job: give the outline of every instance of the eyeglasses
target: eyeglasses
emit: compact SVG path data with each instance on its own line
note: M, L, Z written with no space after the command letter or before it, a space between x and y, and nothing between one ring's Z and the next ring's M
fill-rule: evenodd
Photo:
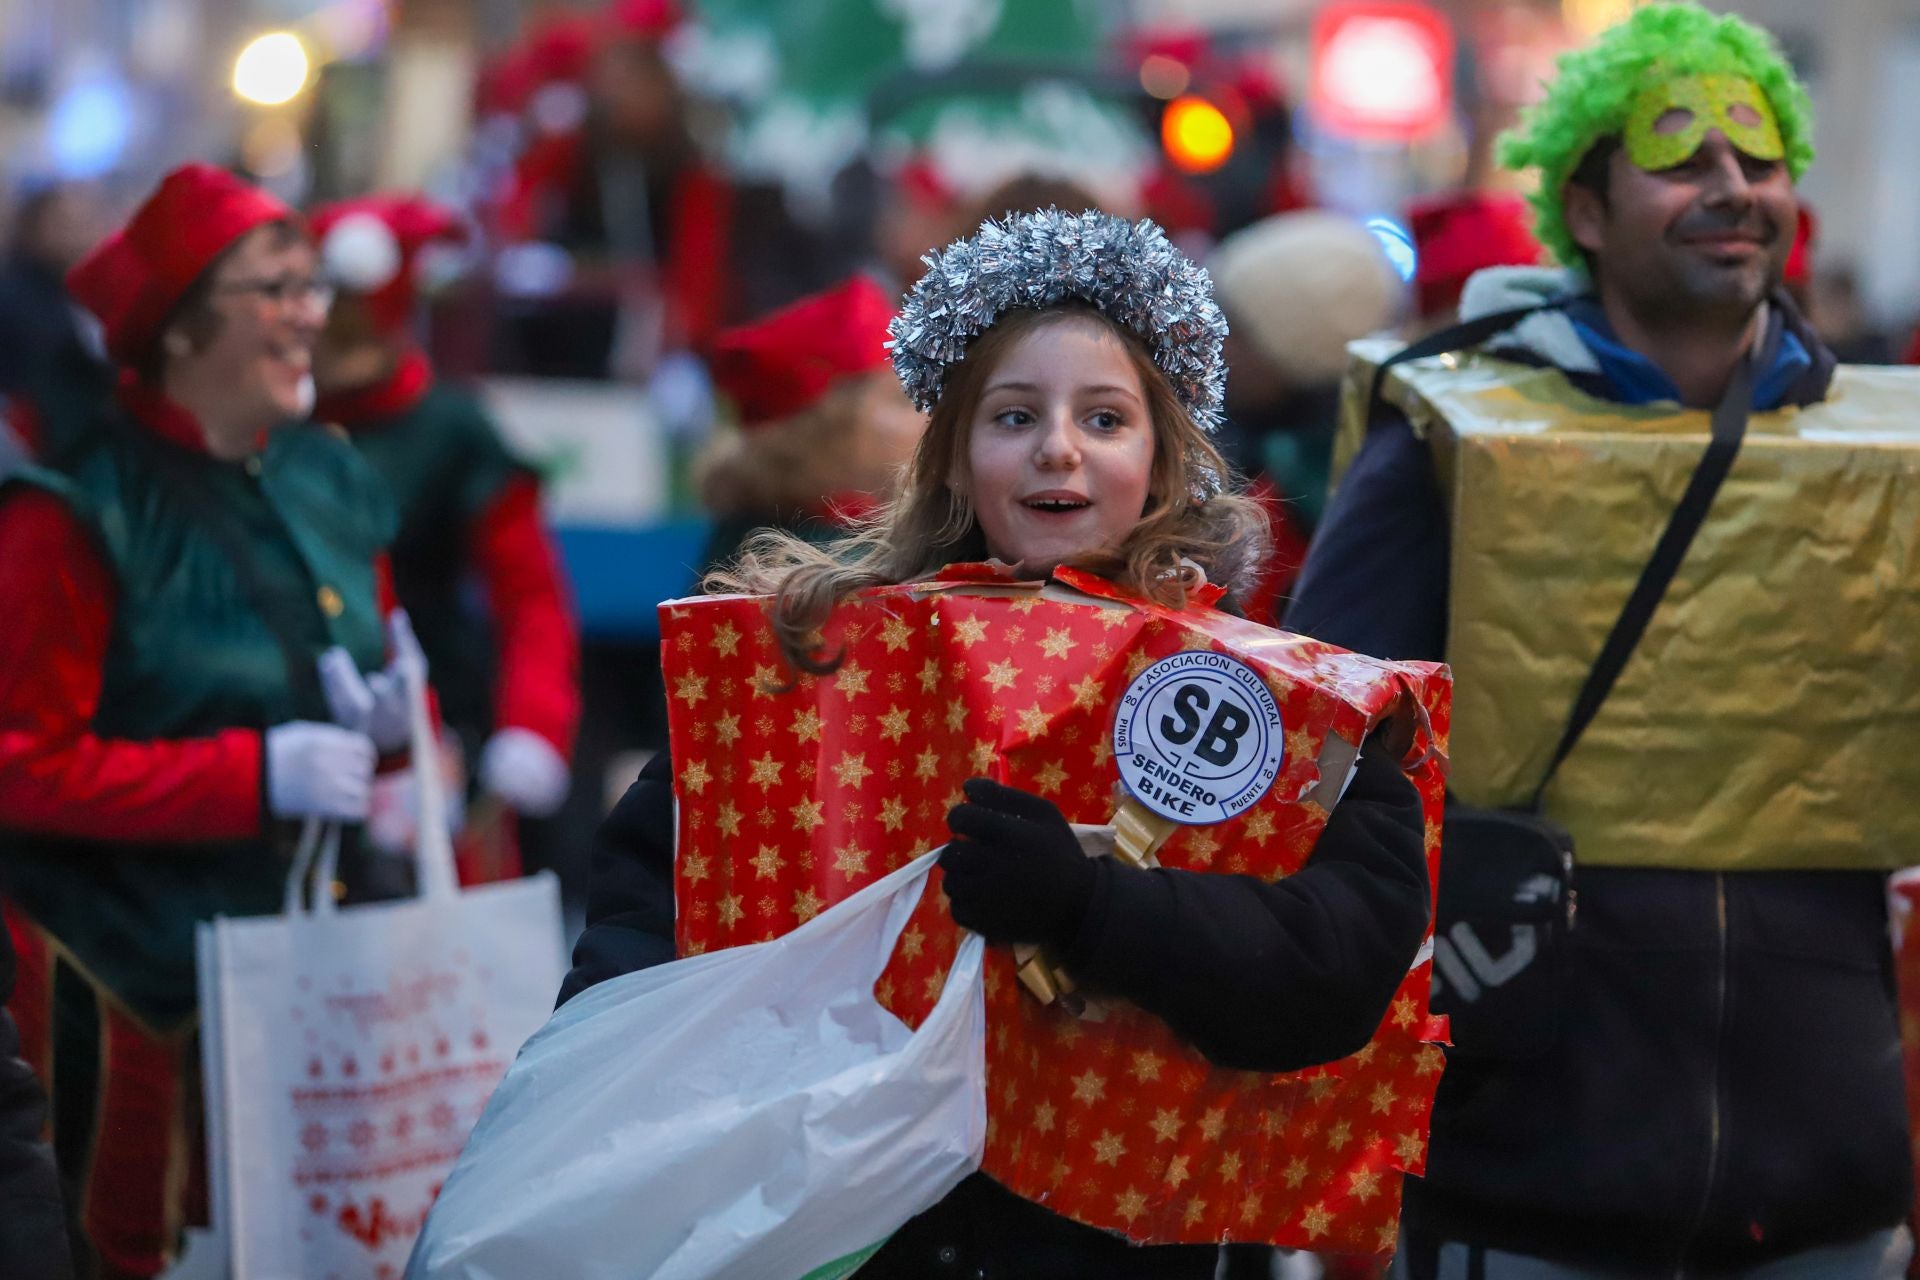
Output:
M256 294L277 308L297 302L324 310L330 307L336 295L335 287L330 283L310 277L286 275L267 279L240 280L227 282L217 287L216 292Z

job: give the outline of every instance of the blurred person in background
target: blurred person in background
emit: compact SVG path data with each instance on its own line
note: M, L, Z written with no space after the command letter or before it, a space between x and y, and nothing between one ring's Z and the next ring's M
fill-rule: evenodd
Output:
M1275 552L1260 591L1243 602L1248 617L1271 624L1277 601L1290 589L1325 504L1340 391L1348 343L1390 324L1401 305L1404 287L1375 236L1354 219L1328 211L1304 210L1272 216L1224 239L1207 262L1229 323L1227 419L1220 432L1222 451L1236 471L1251 480L1249 493L1268 511Z
M110 370L84 315L66 290L65 275L107 230L100 192L92 184L60 182L40 187L26 195L15 212L11 241L4 264L0 266L0 397L30 397L50 387L105 391L111 382ZM57 456L71 442L60 440L27 441L43 459Z
M816 540L839 536L889 497L896 475L910 458L925 425L893 378L885 345L895 306L889 294L870 278L857 275L840 286L800 300L756 322L720 332L713 345L712 372L720 393L732 405L738 430L717 434L697 464L701 500L716 521L704 561L709 568L730 562L753 531L770 526Z
M73 268L67 284L104 327L106 347L120 370L114 396L36 399L38 419L81 418L84 443L62 470L22 468L0 488L0 599L33 625L0 629L0 876L22 977L11 1003L26 1058L49 1088L58 1165L99 1276L154 1276L168 1265L183 1225L207 1220L199 1101L194 926L205 919L278 912L298 822L364 820L377 759L405 751L405 696L384 661L385 555L395 516L378 478L341 435L304 423L314 398L309 363L329 297L303 223L279 200L223 171L194 163L171 172L124 225Z
M430 660L443 715L475 769L479 793L526 817L549 818L568 796L570 758L581 713L578 634L563 565L541 518L539 475L513 453L484 407L469 394L439 379L415 337L422 261L431 246L463 242L466 231L454 212L415 195L386 195L334 203L316 210L311 218L324 272L339 291L314 350L318 421L345 427L399 506L399 528L391 552L395 590ZM489 832L481 822L459 842L463 880L501 879L518 871L512 832Z
M690 127L687 98L661 46L683 19L675 0L617 0L593 19L570 19L539 37L557 48L557 62L582 61L578 86L557 77L529 100L539 129L517 162L494 229L505 245L539 245L565 255L567 284L523 308L512 329L524 369L534 374L596 378L645 375L664 354L702 350L727 317L731 288L727 273L732 197L731 188L701 154Z
M1456 323L1459 299L1468 279L1482 269L1498 266L1530 266L1540 264L1542 251L1531 230L1525 200L1518 195L1462 189L1417 200L1406 212L1416 254L1414 282L1417 315L1409 331L1412 337Z

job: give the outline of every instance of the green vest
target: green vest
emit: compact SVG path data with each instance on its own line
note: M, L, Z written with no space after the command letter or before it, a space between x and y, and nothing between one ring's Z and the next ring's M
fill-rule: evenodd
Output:
M140 741L191 738L234 727L261 729L292 719L329 719L316 682L291 680L287 654L195 501L183 501L176 474L155 465L163 457L198 479L198 488L242 534L258 580L277 600L309 664L329 645L344 645L364 670L377 669L385 659L374 564L393 534L393 511L376 477L339 435L310 424L280 428L258 460L228 464L163 443L115 408L63 473L27 468L9 477L6 486L33 485L61 498L90 533L115 582L114 609L99 705L90 727L100 737ZM192 1016L195 1001L194 924L218 914L263 914L278 910L286 872L286 824L271 824L263 839L198 843L100 843L0 829L0 867L8 894L66 948L81 968L152 1027L163 1031Z
M386 485L399 511L399 528L392 549L395 589L427 656L445 721L460 737L470 765L492 726L492 691L495 679L495 642L491 620L477 601L470 573L470 536L474 524L514 477L532 470L510 453L483 407L465 392L436 382L413 407L396 416L353 425L352 440Z

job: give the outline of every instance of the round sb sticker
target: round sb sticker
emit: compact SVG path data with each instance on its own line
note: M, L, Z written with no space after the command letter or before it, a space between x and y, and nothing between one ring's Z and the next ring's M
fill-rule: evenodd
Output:
M1280 773L1284 751L1284 735L1278 702L1258 672L1235 658L1209 651L1182 651L1148 666L1131 682L1121 700L1113 730L1113 748L1122 781L1131 795L1157 815L1183 824L1202 825L1226 821L1248 810L1266 794Z

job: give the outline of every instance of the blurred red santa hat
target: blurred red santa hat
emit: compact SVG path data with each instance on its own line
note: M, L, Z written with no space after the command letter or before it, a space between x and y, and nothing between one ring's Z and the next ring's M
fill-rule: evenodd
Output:
M384 194L337 202L315 209L310 222L319 243L323 270L340 291L364 297L375 324L388 333L404 331L414 315L418 296L418 269L422 250L435 243L459 244L467 240L467 229L456 213L421 196L409 194Z
M1531 230L1526 202L1518 195L1473 191L1454 191L1423 199L1409 207L1408 219L1417 254L1414 280L1420 313L1427 316L1456 306L1467 279L1479 270L1492 266L1535 265L1541 261L1541 249Z
M856 276L833 288L804 298L749 324L722 331L713 341L711 371L716 386L733 400L743 425L750 427L788 417L816 403L838 379L887 365L887 327L897 303L879 284L865 276Z
M1811 282L1813 253L1818 234L1818 220L1810 206L1802 202L1799 207L1794 239L1783 270L1783 282L1789 285L1806 285Z
M72 296L102 323L109 353L119 364L136 364L154 341L171 312L198 279L222 253L252 229L271 223L300 221L294 210L266 191L214 166L192 162L168 173L127 222L71 269L65 281Z
M615 0L604 12L607 29L616 38L648 40L662 40L674 32L683 21L683 12L676 0Z

